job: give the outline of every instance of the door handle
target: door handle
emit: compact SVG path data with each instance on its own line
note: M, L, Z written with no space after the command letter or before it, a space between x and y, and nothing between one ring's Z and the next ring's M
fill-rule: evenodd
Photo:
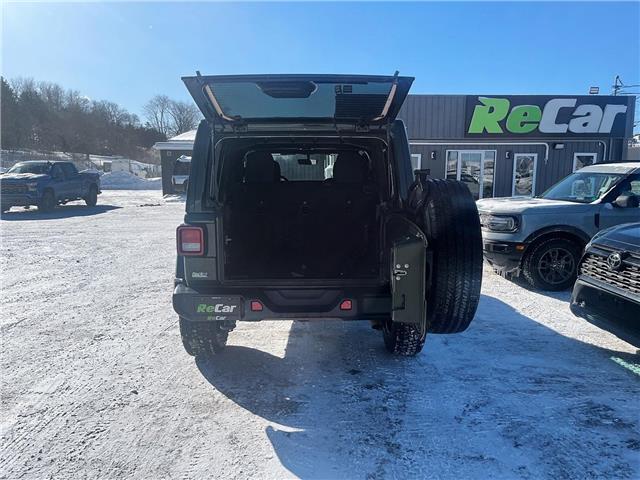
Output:
M406 269L410 266L407 264L405 264L405 270L401 269L401 265L398 264L394 270L393 269L393 274L396 280L400 280L404 276L408 275L408 271Z

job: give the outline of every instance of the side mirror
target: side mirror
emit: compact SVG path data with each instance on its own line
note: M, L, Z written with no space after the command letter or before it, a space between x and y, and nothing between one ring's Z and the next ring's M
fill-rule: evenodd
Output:
M637 196L631 193L623 193L616 198L613 203L616 206L620 208L636 208L639 206L640 202Z

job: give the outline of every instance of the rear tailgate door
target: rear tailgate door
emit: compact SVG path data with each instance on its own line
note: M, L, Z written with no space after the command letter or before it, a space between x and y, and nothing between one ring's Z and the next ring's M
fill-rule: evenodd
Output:
M336 128L347 125L366 127L388 124L395 119L408 93L413 81L413 77L350 75L264 75L208 76L183 77L184 83L207 120L219 126L238 126L249 130L278 125L287 125L286 130L306 130L312 125L321 125Z

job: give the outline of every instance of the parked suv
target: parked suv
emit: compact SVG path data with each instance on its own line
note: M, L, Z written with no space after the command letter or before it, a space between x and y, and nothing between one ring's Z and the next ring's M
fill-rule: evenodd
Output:
M581 169L564 178L541 195L534 198L513 197L481 200L477 202L483 231L484 257L500 274L523 275L532 286L545 290L563 290L572 286L576 277L576 268L583 249L593 235L602 229L621 224L640 220L640 163L629 162L592 165Z
M466 329L474 316L480 295L482 268L482 241L476 205L467 188L460 182L429 179L425 172L412 173L409 146L404 125L395 119L414 78L394 76L310 75L199 76L182 78L204 116L194 142L184 224L177 228L177 264L173 306L179 317L183 346L191 355L211 355L221 350L238 320L338 318L347 320L366 319L383 332L386 347L396 354L415 355L422 349L427 333L457 333Z
M574 287L570 305L573 313L597 324L639 346L640 320L640 223L631 223L610 228L595 235L586 248L578 268L578 278Z
M191 157L186 155L182 155L175 160L174 168L172 178L172 182L174 191L181 192L186 192L187 190L189 177Z

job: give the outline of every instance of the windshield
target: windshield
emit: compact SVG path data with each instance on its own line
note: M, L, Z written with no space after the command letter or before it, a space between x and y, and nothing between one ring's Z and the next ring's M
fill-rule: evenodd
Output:
M43 174L48 174L50 167L50 163L34 163L28 162L26 163L18 163L13 166L9 169L7 173L15 173L20 174L24 173Z
M624 175L598 172L582 172L578 171L566 177L538 197L553 200L562 200L583 203L590 203L599 199L615 185Z
M173 175L189 175L190 171L191 163L187 161L177 161L175 164L174 168Z

